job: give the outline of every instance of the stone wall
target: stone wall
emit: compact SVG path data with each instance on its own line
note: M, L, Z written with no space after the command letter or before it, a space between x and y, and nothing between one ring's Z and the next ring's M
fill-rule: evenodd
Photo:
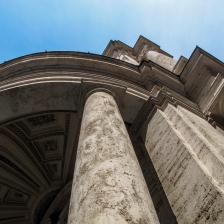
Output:
M158 110L148 125L145 144L166 194L179 224L185 224L208 223L214 224L223 223L224 217L224 157L224 140L223 135L214 128L206 121L200 118L188 111L180 107L176 108L169 104L164 111Z

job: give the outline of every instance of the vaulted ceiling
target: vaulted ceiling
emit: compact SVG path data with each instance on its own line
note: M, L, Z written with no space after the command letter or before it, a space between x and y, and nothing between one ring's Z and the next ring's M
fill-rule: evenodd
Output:
M2 125L0 129L0 194L0 218L1 223L28 223L34 219L41 221L44 216L57 195L68 185L72 178L75 156L76 128L79 124L76 111L52 111L50 112L44 112L11 120ZM66 206L58 210L58 216ZM69 196L70 188L64 193Z

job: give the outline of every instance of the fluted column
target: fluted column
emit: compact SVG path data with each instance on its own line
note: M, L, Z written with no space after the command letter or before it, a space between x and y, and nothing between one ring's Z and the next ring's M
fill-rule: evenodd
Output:
M82 122L78 149L71 197L68 224L158 224L159 222L157 217L144 179L142 174L134 151L125 126L114 98L110 95L104 92L98 92L92 94L87 100L85 105Z

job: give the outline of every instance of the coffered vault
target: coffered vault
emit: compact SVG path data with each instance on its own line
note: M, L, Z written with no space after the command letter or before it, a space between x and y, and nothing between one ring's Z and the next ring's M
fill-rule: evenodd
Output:
M224 223L224 197L223 193L224 151L224 64L197 46L189 59L182 56L177 61L168 53L164 51L156 44L144 37L140 36L133 48L119 41L110 41L102 55L71 52L45 52L24 56L4 63L0 65L0 200L0 223L6 224L67 223L71 224L108 223L146 224L187 223Z

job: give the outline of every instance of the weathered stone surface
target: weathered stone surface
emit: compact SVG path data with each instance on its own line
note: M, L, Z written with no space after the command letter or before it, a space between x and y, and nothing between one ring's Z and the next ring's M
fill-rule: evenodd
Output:
M139 65L139 63L133 58L128 55L128 52L123 51L119 50L116 51L115 50L112 56L114 58L127 62L134 65Z
M148 126L146 141L146 146L157 172L172 208L177 218L179 224L219 224L223 223L224 217L224 139L222 134L215 129L204 120L200 118L188 111L180 107L175 108L169 104L164 112L158 110L150 122Z
M131 143L123 121L120 114L117 106L112 96L103 92L99 92L91 95L87 100L84 110L81 128L77 157L71 197L69 217L69 224L154 224L158 224L159 222L157 217L144 179Z
M176 63L176 61L174 59L163 54L155 51L151 51L151 50L147 52L146 51L145 58L145 59L150 60L159 65L171 71L172 71Z

